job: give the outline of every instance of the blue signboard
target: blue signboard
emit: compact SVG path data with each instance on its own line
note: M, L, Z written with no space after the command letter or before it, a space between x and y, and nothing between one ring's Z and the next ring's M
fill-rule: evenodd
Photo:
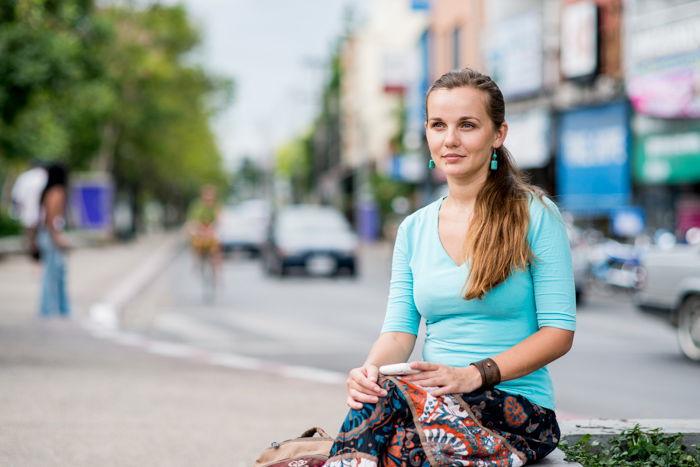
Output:
M112 208L113 188L110 182L106 180L81 180L73 183L71 201L72 211L75 223L78 228L94 230L106 230L111 228L112 222L111 214Z
M607 215L614 209L628 204L631 190L630 167L630 135L628 115L628 109L625 103L619 102L601 106L573 110L562 114L559 120L558 151L556 169L557 190L562 207L575 214L586 215Z
M429 10L430 8L430 0L411 0L411 8L414 10Z

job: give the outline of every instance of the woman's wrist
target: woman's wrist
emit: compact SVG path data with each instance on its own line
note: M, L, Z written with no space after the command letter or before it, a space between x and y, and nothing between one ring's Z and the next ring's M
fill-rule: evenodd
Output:
M481 375L476 367L472 365L470 365L461 368L464 374L463 387L459 392L463 392L466 393L474 391L480 388L483 384Z
M468 366L475 367L479 374L480 374L481 384L478 389L490 389L492 388L501 382L501 377L500 370L495 361L490 358L488 358L475 362L473 362Z

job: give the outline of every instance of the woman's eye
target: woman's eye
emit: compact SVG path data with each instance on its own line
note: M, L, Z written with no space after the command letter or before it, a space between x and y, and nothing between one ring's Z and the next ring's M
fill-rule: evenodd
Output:
M474 128L474 125L471 123L467 122L463 122L461 125L462 128Z
M445 126L443 122L433 122L432 127L433 128L441 128Z

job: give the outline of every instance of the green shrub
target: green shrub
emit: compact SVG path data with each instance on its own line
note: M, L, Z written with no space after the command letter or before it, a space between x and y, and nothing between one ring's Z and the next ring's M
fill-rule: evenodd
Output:
M700 452L695 445L688 447L683 444L683 435L680 433L669 435L662 433L660 428L647 431L641 430L639 424L615 436L606 444L591 440L591 435L586 435L576 443L570 444L565 440L558 446L566 455L565 460L577 462L586 467L610 467L614 466L625 467L631 466L686 467L700 467Z
M4 211L0 210L0 237L5 236L20 235L22 232L22 227L20 223L16 220L11 217Z

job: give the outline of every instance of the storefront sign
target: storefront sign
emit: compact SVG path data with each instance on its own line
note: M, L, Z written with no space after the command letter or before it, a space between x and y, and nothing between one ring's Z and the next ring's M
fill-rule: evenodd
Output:
M630 197L629 154L629 139L628 112L625 103L615 103L608 105L574 110L565 113L560 116L556 173L557 188L562 206L572 212L582 214L604 214L615 208L627 205Z
M504 97L509 98L535 93L540 90L543 84L542 18L539 12L529 12L495 23L492 27L485 42L489 45L486 51L487 63L489 74L499 85Z
M642 122L638 127L633 144L634 162L634 177L638 182L653 184L667 184L696 182L700 181L700 121L696 120L682 121L668 121L638 117Z
M639 16L627 18L627 39L625 44L626 84L631 102L638 113L663 118L700 117L700 37L700 3L694 2L672 8L660 1L658 9Z
M412 54L405 52L398 52L394 51L385 53L382 58L383 89L385 93L401 94L405 93L410 77L416 74L417 65Z
M549 160L550 153L549 149L550 121L548 113L539 109L528 111L507 116L508 128L508 133L505 144L514 157L518 167L522 169L539 168L546 166Z
M594 75L598 67L598 12L596 4L592 2L578 2L563 6L561 29L561 68L563 76L570 79L580 78Z

